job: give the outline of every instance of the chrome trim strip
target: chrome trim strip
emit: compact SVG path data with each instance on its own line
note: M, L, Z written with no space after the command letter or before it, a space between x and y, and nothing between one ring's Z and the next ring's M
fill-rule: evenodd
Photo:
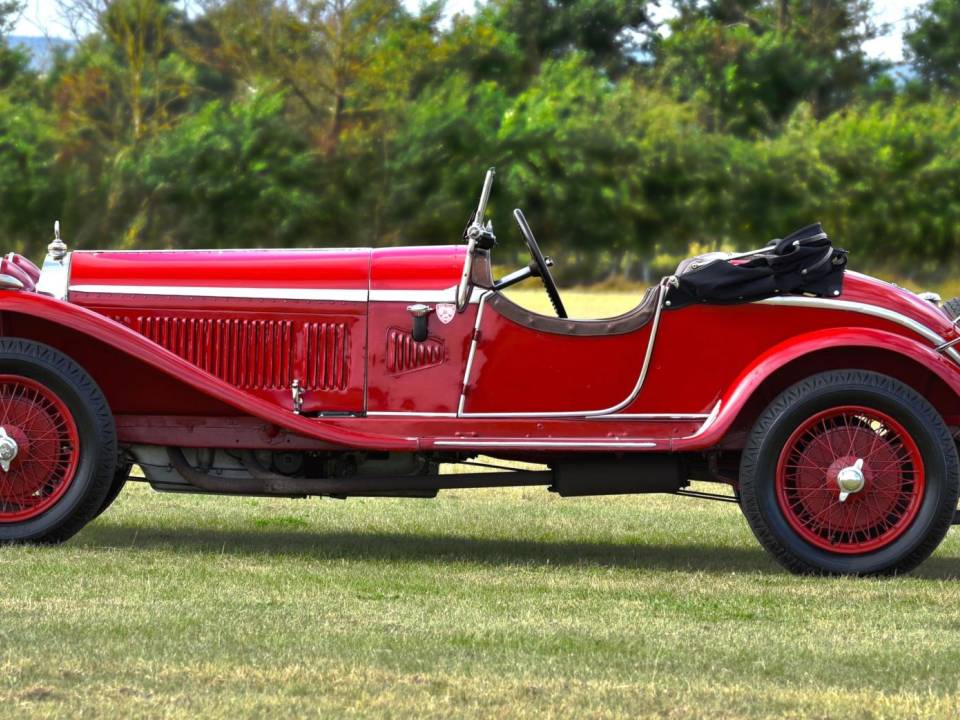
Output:
M117 285L82 284L69 286L70 293L77 292L103 294L121 294L159 296L215 297L224 298L265 299L319 300L354 302L366 302L368 298L368 289L331 289L220 287L205 286Z
M197 286L85 284L78 284L69 286L69 291L100 294L120 294L154 296L239 298L248 299L277 299L356 302L401 302L454 303L456 287L452 286L443 290L417 289L395 290L344 289L338 288L265 288ZM469 302L479 302L480 294L474 293Z
M442 290L419 289L399 290L371 290L369 296L370 302L412 302L435 303L455 303L457 299L457 289L455 285ZM479 303L481 298L487 291L480 288L473 288L467 304L474 304Z
M500 441L482 440L436 440L433 444L438 446L461 447L507 447L530 448L552 447L563 448L590 448L594 447L615 449L620 448L652 448L657 447L658 443L650 441L584 441L544 440L526 440L520 441L506 440Z
M720 413L722 401L718 401L709 415L701 426L695 432L690 435L685 437L684 439L693 439L700 436L710 429L717 419Z
M443 418L457 418L456 412L414 412L392 411L369 411L365 414L369 417L420 417Z
M472 418L555 418L578 417L586 418L612 415L632 403L641 390L649 370L665 299L666 287L663 281L658 288L657 304L646 349L646 355L635 386L627 398L612 407L596 410L549 412L496 412L474 413L464 412L465 393L462 393L458 412L459 417ZM471 347L464 379L464 391L468 385L476 343L476 332L479 328L481 312L478 312L474 338Z
M617 420L658 421L666 420L689 421L703 421L712 417L708 414L656 413L643 414L639 412L629 414L619 414L608 416L585 417L584 420L600 420L604 421ZM389 417L431 417L454 418L458 417L456 412L427 412L405 411L368 411L366 416ZM578 418L570 418L575 420Z
M454 303L456 299L456 287L452 287L442 290L371 290L369 296L370 301L387 302L412 302L417 301L425 303L438 302Z
M709 418L709 415L704 413L693 414L681 413L618 413L613 415L595 416L588 416L584 419L591 420L601 420L605 421L614 420L669 420L686 421L705 420Z
M782 296L764 299L756 302L760 304L811 308L830 309L855 312L881 318L900 325L909 329L927 340L936 348L944 344L945 340L937 333L921 323L901 314L883 307L860 302L808 297L786 297ZM954 348L948 346L944 352L960 365L960 356Z

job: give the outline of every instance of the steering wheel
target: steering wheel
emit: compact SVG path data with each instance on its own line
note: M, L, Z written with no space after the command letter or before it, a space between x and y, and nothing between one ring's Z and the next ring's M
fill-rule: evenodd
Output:
M513 213L527 244L533 263L531 267L532 274L539 276L558 318L568 318L567 313L563 304L555 281L549 269L552 262L545 258L542 253L529 225L520 209L515 209Z

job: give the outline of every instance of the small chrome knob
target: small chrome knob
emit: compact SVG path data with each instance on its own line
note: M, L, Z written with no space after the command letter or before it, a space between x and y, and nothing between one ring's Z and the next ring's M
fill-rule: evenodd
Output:
M428 324L429 315L433 312L433 308L427 305L420 303L407 306L407 310L413 318L412 329L411 336L415 342L422 342L427 339L429 333Z
M433 308L427 305L420 303L407 306L407 311L414 317L427 317L433 310Z
M68 251L68 248L61 238L60 229L60 225L59 220L54 223L54 239L48 246L48 252L51 259L58 262L62 260Z
M11 464L18 454L19 448L14 438L8 435L4 428L0 426L0 468L5 472L9 472Z
M865 484L865 477L862 470L864 462L863 459L857 459L854 465L842 468L837 475L837 483L840 490L839 501L843 502L852 494L861 491Z

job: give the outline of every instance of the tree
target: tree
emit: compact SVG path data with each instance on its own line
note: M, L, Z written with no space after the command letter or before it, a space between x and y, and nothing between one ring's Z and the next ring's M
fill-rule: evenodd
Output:
M549 59L556 59L573 52L580 53L592 65L605 70L612 75L618 75L635 62L646 32L650 29L647 0L491 0L488 10L490 23L514 35L523 54L525 74L530 77L538 73L541 63Z
M881 69L880 64L867 58L862 46L878 32L871 22L870 0L697 0L680 0L678 17L669 23L670 35L654 44L655 77L680 99L697 102L712 115L714 124L739 132L773 129L783 122L800 102L808 102L819 119L849 102Z
M930 0L914 17L914 24L904 37L906 45L906 55L916 69L924 83L931 87L955 92L960 89L960 0Z
M109 235L136 236L127 207L129 194L119 171L124 160L153 138L172 130L205 100L198 66L181 51L182 35L190 22L173 0L59 0L63 14L81 35L72 54L59 59L47 80L52 100L52 111L58 114L61 133L60 157L69 163L70 189L62 212L71 225L74 241L80 244ZM83 35L83 27L95 30Z
M396 131L389 137L386 158L386 171L390 179L385 198L388 230L379 237L398 242L415 238L428 242L452 242L465 224L487 165L500 165L503 158L497 139L498 127L509 105L509 99L499 84L491 80L476 82L464 71L453 73L424 88L409 106ZM508 211L497 198L504 198L502 182L491 204L497 226L508 221ZM354 177L350 187L357 189L359 178Z
M0 40L5 40L14 26L22 11L23 7L23 0L0 0Z
M63 179L57 172L58 140L54 118L34 102L25 102L0 90L0 234L5 250L15 250L29 254L37 262L42 256L42 250L48 241L53 220L57 218L62 199Z
M7 38L22 10L23 5L21 0L0 0L0 91L9 90L28 73L29 57L25 51L10 47L7 42Z
M298 0L290 4L259 0L223 0L212 7L210 18L220 36L220 56L240 74L246 87L259 87L265 83L287 92L299 115L293 120L310 128L316 142L328 153L334 153L344 133L375 118L390 97L395 97L398 87L402 89L432 52L434 24L439 18L438 8L426 8L423 16L412 17L398 0Z
M128 242L137 246L190 247L261 245L267 237L272 244L293 245L314 242L331 243L339 240L311 222L316 217L317 195L326 186L315 157L311 155L304 139L288 126L283 117L284 99L281 94L255 94L239 102L212 101L179 123L177 127L151 139L118 161L123 190L119 208L125 218Z
M59 0L62 11L75 28L94 26L99 32L82 38L76 56L66 71L61 74L64 105L68 106L77 122L87 124L111 145L136 143L170 126L192 92L194 70L177 50L177 35L186 19L173 0Z

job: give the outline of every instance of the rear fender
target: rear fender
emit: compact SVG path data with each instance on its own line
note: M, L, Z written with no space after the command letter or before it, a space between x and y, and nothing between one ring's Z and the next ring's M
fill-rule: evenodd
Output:
M381 450L412 451L418 448L417 438L385 436L331 426L322 420L303 417L243 391L204 371L129 328L84 308L34 293L7 292L0 295L0 311L4 316L2 334L46 342L72 357L93 355L95 359L86 357L89 372L95 377L110 373L117 364L129 367L131 359L139 366L149 368L162 376L164 389L172 388L197 395L199 401L227 406L239 414L252 416L299 435L340 446ZM93 354L84 352L78 345L86 339L106 350ZM133 390L143 393L157 393L157 388L144 387ZM50 333L50 324L62 329L62 333ZM36 332L31 329L31 319L36 321Z
M929 399L936 405L943 405L946 399L954 403L960 399L960 367L930 346L896 333L868 328L846 328L822 330L794 337L771 348L743 371L724 393L703 426L693 435L674 441L673 449L679 451L695 451L709 449L716 446L723 440L758 389L791 363L809 358L811 368L808 376L829 368L820 367L815 356L837 349L861 349L866 353L882 351L886 355L893 354L931 373L941 381L945 391L951 394L950 398ZM864 362L863 369L872 369L870 362ZM857 363L846 363L845 367L857 368Z

